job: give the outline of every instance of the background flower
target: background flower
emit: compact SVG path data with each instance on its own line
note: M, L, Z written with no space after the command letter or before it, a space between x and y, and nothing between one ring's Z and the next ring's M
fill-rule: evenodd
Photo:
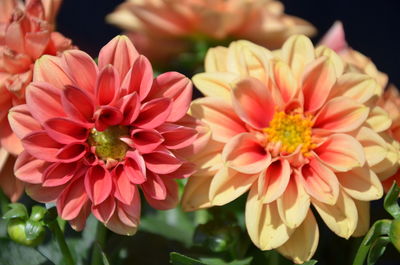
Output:
M15 168L15 174L21 180L27 183L27 193L36 200L43 202L56 201L59 215L78 230L82 229L89 214L92 213L111 230L117 233L131 235L136 232L140 216L140 199L138 187L142 189L147 202L156 209L168 209L174 207L178 201L178 187L174 179L188 177L193 171L192 165L176 154L176 150L191 146L198 132L186 125L196 126L196 121L186 115L192 95L192 88L190 80L175 72L164 73L154 79L151 65L145 57L138 54L130 41L126 37L118 36L111 41L100 51L98 65L84 52L73 50L64 52L60 57L44 56L35 63L34 82L27 87L27 103L13 108L10 112L9 117L13 130L22 141L25 151L19 155Z

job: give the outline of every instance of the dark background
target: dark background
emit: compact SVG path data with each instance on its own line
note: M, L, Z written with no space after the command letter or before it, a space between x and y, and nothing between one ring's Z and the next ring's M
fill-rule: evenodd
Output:
M390 80L400 87L400 24L399 20L400 14L400 0L394 0L300 0L282 0L286 8L286 13L303 18L314 24L318 30L318 34L313 41L318 41L323 34L337 20L341 20L344 24L348 43L355 49L372 58L379 70L389 74ZM70 38L83 50L95 57L102 46L121 31L114 26L106 24L104 19L105 15L113 11L123 0L64 0L58 18L58 30L66 36Z

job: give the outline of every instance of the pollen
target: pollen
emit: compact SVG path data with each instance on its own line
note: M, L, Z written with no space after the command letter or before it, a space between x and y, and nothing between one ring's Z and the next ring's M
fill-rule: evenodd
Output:
M304 156L310 156L310 151L316 147L312 140L312 128L313 124L312 120L312 116L305 117L301 114L287 114L281 111L275 113L273 118L270 122L269 127L264 129L263 130L267 138L268 142L280 144L280 151L284 153L292 153L297 150L298 147L301 146L300 150Z
M120 141L120 137L128 135L128 128L121 126L112 126L103 131L97 131L94 127L91 131L88 141L89 144L96 147L96 154L100 159L105 160L111 159L116 160L120 160L124 158L126 153L130 147L121 140Z

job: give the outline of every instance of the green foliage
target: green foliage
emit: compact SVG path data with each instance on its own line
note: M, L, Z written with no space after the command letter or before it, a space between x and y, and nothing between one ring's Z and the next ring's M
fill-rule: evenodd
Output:
M389 237L380 237L376 239L371 246L370 250L368 254L367 263L368 265L372 265L376 263L378 260L380 256L382 256L386 249L387 244L391 242L390 241Z
M0 264L5 265L48 265L53 264L44 256L38 251L32 248L17 244L17 243L1 237L0 242L1 249L0 254Z
M176 265L205 265L205 263L203 263L200 261L175 252L171 252L170 255L170 260L171 264Z
M391 188L387 194L384 200L384 207L387 212L392 215L394 219L396 219L400 218L400 207L397 202L400 192L400 187L394 182Z

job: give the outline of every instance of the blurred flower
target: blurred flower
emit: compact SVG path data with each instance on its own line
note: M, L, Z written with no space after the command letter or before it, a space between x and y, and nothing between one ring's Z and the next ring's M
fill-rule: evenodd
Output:
M19 140L11 131L7 118L8 111L11 107L25 102L25 88L32 80L32 72L34 61L44 54L48 54L55 55L60 52L72 48L70 40L66 38L58 32L53 32L55 16L57 12L61 2L60 0L27 0L25 4L21 1L17 0L3 0L1 3L0 18L0 91L2 95L0 102L0 127L1 125L0 142L1 148L6 150L12 154L17 155L23 150ZM4 176L4 173L1 174L0 185L4 192L14 201L18 199L21 192L21 185L12 174L12 170L8 170L9 176ZM12 187L19 187L13 192ZM0 161L0 163L5 163L5 161ZM12 167L12 164L6 164ZM7 177L7 181L3 178Z
M273 52L247 41L232 42L228 48L218 47L209 50L205 62L205 72L194 76L193 81L196 86L206 97L195 100L191 106L190 113L208 125L211 130L211 139L207 149L195 155L193 162L198 163L198 172L189 179L182 201L185 211L227 204L250 190L246 206L246 226L252 241L262 250L275 249L299 264L311 258L317 248L319 235L318 226L310 208L311 204L331 230L341 237L360 236L369 229L369 201L380 198L384 190L375 172L386 170L387 152L380 152L387 144L376 131L382 123L387 124L388 117L382 114L378 123L371 121L374 110L371 106L378 98L376 94L380 87L372 77L353 71L332 49L322 46L315 49L306 36L294 36L284 43L282 49Z
M299 34L313 35L315 31L314 27L302 19L284 14L284 7L280 2L272 0L164 0L151 0L147 1L135 0L128 0L122 4L111 14L107 16L107 21L124 29L135 44L139 51L155 60L161 60L190 49L189 40L205 40L248 39L267 47L272 48L279 47L290 35Z
M9 118L12 129L21 140L25 151L19 155L15 167L15 174L21 180L27 183L27 194L41 202L56 201L59 215L78 230L83 228L87 217L91 212L110 229L116 233L132 235L136 232L140 216L140 198L138 186L143 190L144 196L150 205L157 209L168 209L174 207L178 200L178 187L174 179L188 177L193 171L193 166L174 152L183 148L191 148L197 134L196 130L187 126L196 126L195 120L186 114L191 100L192 88L190 80L176 72L163 73L154 79L152 68L148 60L137 52L127 37L117 36L101 49L97 65L86 53L76 50L65 51L60 57L42 56L35 65L33 82L27 87L26 104L17 106L10 110Z

